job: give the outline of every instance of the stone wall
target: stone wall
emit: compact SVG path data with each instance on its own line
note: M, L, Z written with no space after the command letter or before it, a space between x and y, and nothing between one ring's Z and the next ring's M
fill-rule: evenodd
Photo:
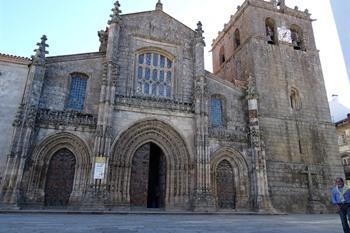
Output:
M103 71L103 53L88 53L86 54L82 54L51 57L47 58L47 66L42 94L41 96L40 107L55 110L64 110L69 93L71 73L81 73L88 76L88 80L84 108L83 112L97 114L101 82Z
M235 74L239 69L243 69L243 80L254 81L259 97L259 119L262 132L262 138L265 144L269 190L274 206L278 209L290 212L314 211L319 212L326 210L319 205L312 205L310 200L328 205L328 191L334 177L342 173L337 153L335 131L331 121L320 61L315 44L310 16L308 12L303 12L283 6L278 7L269 2L253 0L243 4L214 42L213 47L213 60L214 72L223 78L237 84ZM294 24L301 28L302 48L296 51L291 43L280 41L277 34L278 28L284 27L291 28ZM267 44L265 21L268 17L273 19L275 24L275 44ZM234 48L234 33L237 28L240 30L241 44L238 48ZM225 63L220 65L220 49L223 45L225 52ZM297 103L292 100L292 90L297 92ZM231 60L238 60L243 61L243 67L236 64ZM310 194L310 189L318 189L317 194ZM226 72L231 69L235 71ZM309 177L305 174L309 172Z
M122 95L129 95L134 93L135 87L136 53L141 49L159 49L167 52L175 57L174 65L175 69L174 74L175 80L173 90L174 95L173 98L179 98L185 101L190 102L192 98L193 78L193 66L194 62L193 53L193 49L194 31L179 22L162 11L152 11L134 14L124 15L121 29L118 56L118 64L120 68L120 75L117 84L117 94Z
M0 57L0 125L0 133L1 131L0 140L0 176L1 178L6 166L6 159L9 152L12 137L13 129L12 124L15 118L19 105L21 102L27 78L28 72L28 68L29 60L23 59L18 60L7 57Z
M244 96L244 90L240 88L235 86L231 83L223 80L218 77L211 74L207 74L208 90L208 96L218 95L224 97L224 127L216 128L209 127L210 151L213 155L215 151L225 146L232 147L246 155L248 146L247 127L246 123L247 121L247 103L243 96ZM209 119L210 117L210 111L209 113Z

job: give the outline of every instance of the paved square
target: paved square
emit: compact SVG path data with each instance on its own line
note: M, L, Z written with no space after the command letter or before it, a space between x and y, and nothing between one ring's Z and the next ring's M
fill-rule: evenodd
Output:
M342 233L340 221L338 215L279 215L275 216L249 215L162 215L155 214L153 215L137 215L133 214L123 215L117 215L107 214L103 215L77 214L0 214L0 233L19 233L24 232L29 233L57 233L61 232L68 233L140 233L155 233L159 232L164 233L226 233L230 232L245 233Z

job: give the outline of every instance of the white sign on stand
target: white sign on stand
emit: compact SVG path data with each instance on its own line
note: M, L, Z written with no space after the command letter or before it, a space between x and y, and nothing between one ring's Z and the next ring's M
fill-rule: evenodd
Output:
M105 157L96 157L94 173L94 179L104 179L105 173L106 164L106 160Z

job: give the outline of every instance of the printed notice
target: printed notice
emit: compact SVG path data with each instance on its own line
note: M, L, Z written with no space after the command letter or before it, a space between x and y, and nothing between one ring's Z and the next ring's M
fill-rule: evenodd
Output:
M96 157L95 167L94 172L94 179L103 179L105 175L106 162L105 157Z

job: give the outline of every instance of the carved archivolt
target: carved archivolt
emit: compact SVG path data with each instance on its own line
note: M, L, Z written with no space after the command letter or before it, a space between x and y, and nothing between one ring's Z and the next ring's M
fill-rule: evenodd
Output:
M73 153L76 159L75 171L73 189L71 196L71 200L77 201L81 200L83 192L86 190L91 170L91 151L86 142L85 142L77 136L70 133L58 133L45 138L35 149L28 165L28 175L29 179L27 183L28 185L28 189L26 195L28 201L39 202L43 203L44 194L47 172L51 158L58 151L62 149L67 149Z
M130 204L130 183L132 160L136 150L143 145L150 142L154 143L161 148L166 158L167 173L166 176L166 194L165 203L166 207L172 207L174 206L183 207L188 200L189 192L189 179L190 161L190 157L185 142L178 132L175 131L172 127L165 123L158 120L146 120L135 124L122 133L117 141L114 143L112 156L110 160L109 175L109 182L111 186L111 195L112 201L116 204Z
M250 181L247 163L244 157L237 151L232 148L226 147L220 149L213 153L211 157L211 178L213 186L213 193L217 198L217 189L216 178L218 165L224 160L228 161L233 168L234 182L236 193L236 208L241 209L249 207L249 193Z

